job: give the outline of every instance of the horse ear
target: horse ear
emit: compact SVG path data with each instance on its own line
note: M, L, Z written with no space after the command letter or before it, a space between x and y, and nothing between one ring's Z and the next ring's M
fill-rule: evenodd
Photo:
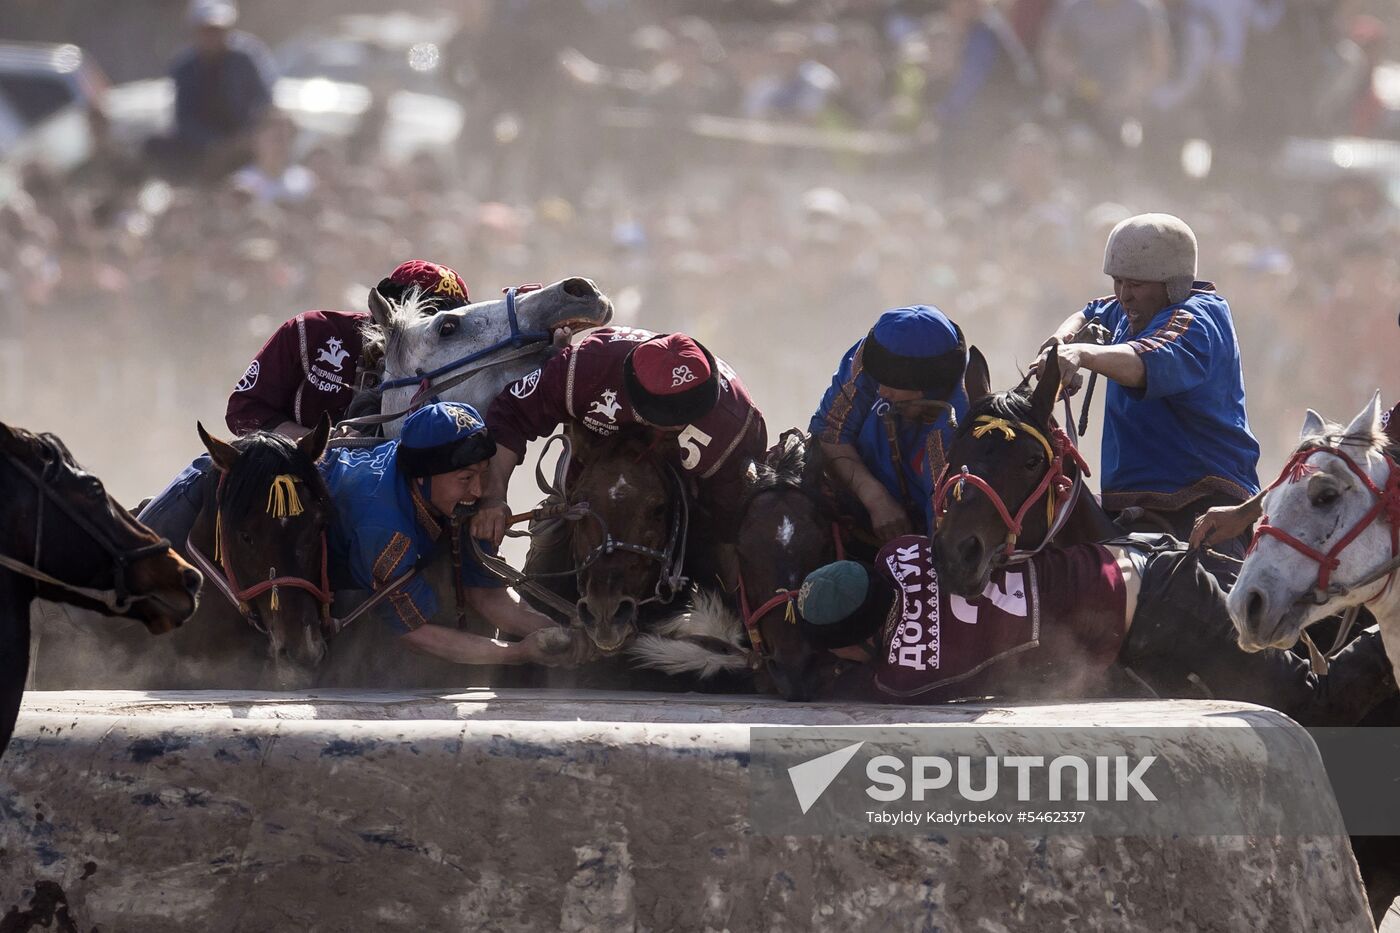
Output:
M1369 446L1373 438L1381 433L1381 408L1380 393L1378 389L1367 405L1361 410L1347 427L1344 433L1349 440Z
M1032 412L1043 422L1048 420L1053 413L1053 407L1060 390L1060 363L1057 351L1053 347L1046 357L1038 377L1038 381L1031 400Z
M991 394L991 381L988 363L978 347L974 345L969 348L969 356L964 376L964 389L970 405Z
M323 413L314 429L297 441L299 449L314 463L320 460L325 451L331 430L331 421L328 413Z
M375 324L383 328L388 328L393 312L393 308L389 301L381 294L377 288L371 288L368 297L368 306L372 320Z
M1314 410L1309 408L1306 412L1303 424L1300 430L1299 440L1303 441L1323 435L1326 430L1326 421Z
M745 483L751 485L757 482L759 474L757 462L750 459L744 474Z
M216 465L220 469L226 471L230 470L238 458L238 452L228 443L209 434L200 422L197 422L197 429L202 442Z

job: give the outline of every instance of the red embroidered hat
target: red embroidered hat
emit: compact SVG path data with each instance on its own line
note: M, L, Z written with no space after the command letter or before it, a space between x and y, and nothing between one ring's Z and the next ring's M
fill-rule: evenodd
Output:
M389 300L400 301L412 288L417 288L425 304L435 311L449 310L469 304L470 299L466 284L458 273L449 267L424 260L411 260L398 265L390 275L382 280L375 288Z
M715 359L702 345L684 334L675 333L656 337L635 346L624 361L624 384L632 407L644 420L659 426L675 427L692 423L707 414L718 399L720 389Z

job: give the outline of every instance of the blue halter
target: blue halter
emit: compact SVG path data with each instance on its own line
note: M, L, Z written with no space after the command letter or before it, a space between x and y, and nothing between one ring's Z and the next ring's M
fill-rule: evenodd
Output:
M504 290L510 331L510 335L488 347L443 365L429 372L418 371L415 375L398 378L380 383L379 390L387 390L414 385L419 385L466 366L503 349L518 348L531 343L552 341L552 334L548 332L522 332L519 325L516 303L516 297L519 287L512 287Z

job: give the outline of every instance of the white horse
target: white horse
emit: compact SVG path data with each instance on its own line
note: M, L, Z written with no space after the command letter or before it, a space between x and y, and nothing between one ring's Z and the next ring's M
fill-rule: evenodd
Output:
M1365 603L1378 621L1389 661L1400 677L1400 586L1392 560L1400 556L1400 466L1386 450L1387 438L1382 429L1379 392L1346 428L1326 423L1315 411L1308 410L1301 432L1301 442L1281 476L1263 498L1264 518L1229 597L1228 606L1244 650L1257 651L1269 647L1290 648L1310 624Z
M412 292L397 306L371 290L370 305L373 323L366 331L366 343L383 349L385 363L384 384L402 381L403 385L384 389L380 409L385 414L405 411L419 389L423 374L439 373L430 380L435 387L464 374L466 378L435 393L444 401L463 401L483 411L503 389L538 369L552 352L551 335L565 326L575 331L604 325L612 319L612 302L588 279L574 276L545 287L430 315L421 315L419 296ZM402 419L385 424L385 436L397 436Z

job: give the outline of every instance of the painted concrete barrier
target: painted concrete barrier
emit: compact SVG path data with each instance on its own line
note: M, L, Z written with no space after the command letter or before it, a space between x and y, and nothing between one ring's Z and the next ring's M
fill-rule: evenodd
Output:
M1093 723L1104 727L1189 726L1210 729L1288 724L1277 714L1238 704L1182 701L937 709L792 705L752 698L470 690L456 694L330 692L314 695L99 692L29 694L11 750L0 764L0 906L15 929L60 912L85 931L598 930L781 930L916 929L949 931L1148 930L1370 930L1359 878L1345 838L972 836L768 837L751 831L749 815L749 725L775 724L997 723L1021 727ZM1319 807L1336 809L1315 750L1287 764L1299 782L1316 784Z

